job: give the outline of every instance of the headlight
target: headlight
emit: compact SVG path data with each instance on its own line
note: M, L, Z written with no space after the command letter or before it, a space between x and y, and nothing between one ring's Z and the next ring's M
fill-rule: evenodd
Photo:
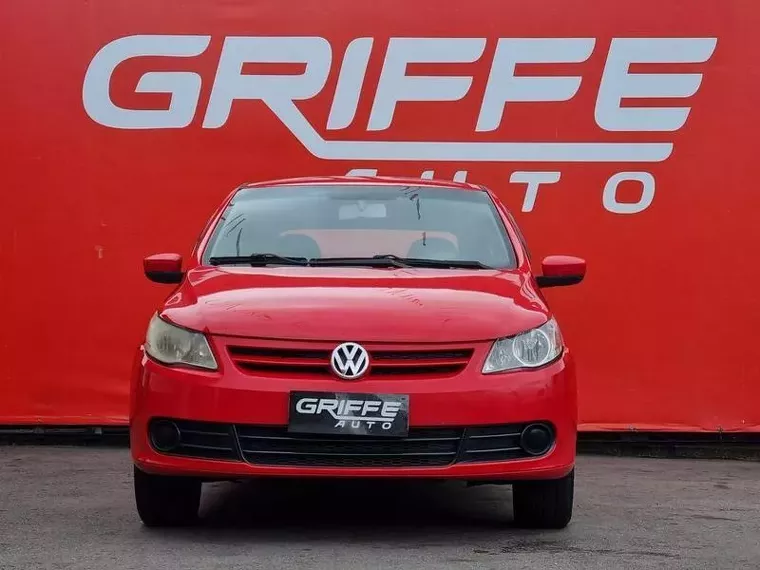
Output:
M146 353L156 360L166 364L181 364L213 370L217 370L217 364L206 338L202 333L191 331L174 326L154 315L148 327L145 344Z
M553 318L540 327L518 335L497 340L494 344L483 367L483 373L492 373L524 368L535 368L549 363L561 354L563 347L563 341L556 321Z

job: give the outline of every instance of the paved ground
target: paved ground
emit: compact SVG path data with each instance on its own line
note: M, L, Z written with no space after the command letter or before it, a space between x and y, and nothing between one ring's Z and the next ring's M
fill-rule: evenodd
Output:
M164 531L148 530L140 525L133 508L129 455L124 449L0 447L0 569L187 570L198 568L233 570L324 569L559 569L608 570L648 568L687 569L760 568L760 463L580 457L577 475L576 515L568 530L552 532L521 531L511 527L510 488L484 487L467 489L457 484L424 485L404 484L220 484L204 489L201 528Z

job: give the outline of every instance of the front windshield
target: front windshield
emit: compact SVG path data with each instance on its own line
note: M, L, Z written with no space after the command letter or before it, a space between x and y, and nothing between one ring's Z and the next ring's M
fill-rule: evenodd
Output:
M242 189L233 198L212 235L203 257L204 264L213 259L268 254L305 259L348 258L366 259L378 256L393 256L408 259L480 262L484 266L499 268L515 268L515 254L494 204L486 192L433 187L378 185L311 185Z

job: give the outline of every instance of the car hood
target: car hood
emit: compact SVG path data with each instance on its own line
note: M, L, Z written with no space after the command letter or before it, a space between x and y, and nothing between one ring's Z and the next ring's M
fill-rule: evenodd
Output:
M398 342L458 342L488 340L518 333L543 324L547 319L547 308L526 276L516 272L429 269L325 268L296 267L264 268L219 267L191 269L179 289L167 300L161 313L164 318L178 325L212 334L273 339L329 341Z

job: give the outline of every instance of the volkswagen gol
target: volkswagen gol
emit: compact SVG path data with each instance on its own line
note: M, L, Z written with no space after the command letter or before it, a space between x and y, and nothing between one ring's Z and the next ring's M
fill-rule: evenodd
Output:
M179 254L156 254L143 260L148 279L175 287L151 319L135 362L131 396L130 425L136 507L147 526L180 525L196 520L203 481L269 477L427 478L511 484L515 522L526 527L563 528L572 517L576 442L576 384L573 361L541 289L579 283L585 275L585 261L568 255L544 258L540 275L533 274L525 241L511 214L491 190L472 184L415 179L343 177L282 180L241 186L231 193L209 220L185 267Z

